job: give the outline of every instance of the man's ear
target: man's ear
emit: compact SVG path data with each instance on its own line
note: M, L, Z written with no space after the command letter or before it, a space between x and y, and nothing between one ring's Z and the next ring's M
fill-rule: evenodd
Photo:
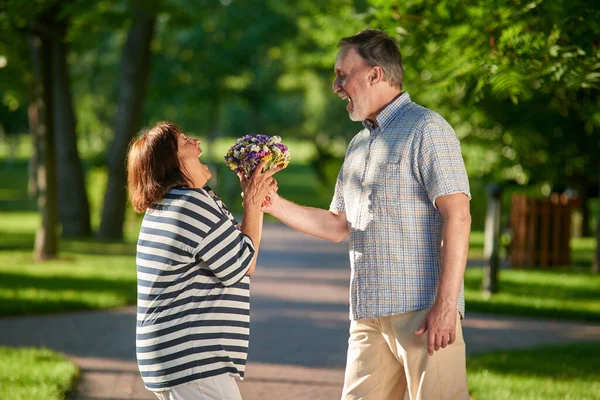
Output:
M368 76L369 82L373 85L381 81L383 81L384 76L384 72L381 66L375 66L371 68L371 69Z

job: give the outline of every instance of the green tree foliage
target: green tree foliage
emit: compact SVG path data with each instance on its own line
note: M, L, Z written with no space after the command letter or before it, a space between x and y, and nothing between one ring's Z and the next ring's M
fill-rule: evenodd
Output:
M6 0L0 0L0 122L1 130L8 134L19 133L27 130L27 109L33 88L33 74L30 57L30 49L27 41L23 40L28 32L26 15L17 17L9 13L9 8Z
M407 68L407 87L426 103L434 104L451 119L466 144L466 156L473 176L488 176L495 180L513 181L519 184L547 182L559 188L576 185L582 191L598 178L598 169L593 166L599 149L598 134L599 125L600 53L598 46L600 27L600 10L592 3L580 0L526 1L515 0L463 2L458 0L389 2L381 0L373 0L372 22L398 36Z
M352 35L365 28L366 6L365 1L341 0L328 1L301 1L294 4L293 11L296 15L297 37L283 44L281 62L285 68L280 80L280 86L292 90L296 90L302 94L302 102L299 110L302 120L297 129L299 135L312 141L316 146L316 154L312 164L325 194L331 195L349 140L362 128L361 124L351 121L345 108L346 104L332 92L335 59L338 51L337 43L343 37Z

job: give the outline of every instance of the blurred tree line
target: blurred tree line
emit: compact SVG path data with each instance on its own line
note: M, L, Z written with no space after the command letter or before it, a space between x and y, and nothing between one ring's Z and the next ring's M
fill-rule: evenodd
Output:
M463 152L471 180L483 188L486 183L499 182L518 188L528 187L542 194L569 189L577 191L585 221L590 221L588 199L599 195L600 168L596 160L599 153L600 11L594 3L581 0L478 0L474 2L414 0L279 0L197 0L129 0L0 0L0 57L1 94L0 119L5 133L30 131L36 145L37 187L47 239L55 234L52 227L60 223L63 236L91 235L89 211L78 145L104 151L109 178L98 236L104 239L121 239L126 198L124 160L128 142L142 127L163 119L173 120L189 132L210 139L254 132L310 139L316 146L315 170L325 186L332 186L348 141L361 127L349 121L343 104L330 92L337 41L366 27L382 28L399 39L405 67L405 88L416 101L441 113L455 128L463 144ZM584 234L591 234L588 224L583 224Z

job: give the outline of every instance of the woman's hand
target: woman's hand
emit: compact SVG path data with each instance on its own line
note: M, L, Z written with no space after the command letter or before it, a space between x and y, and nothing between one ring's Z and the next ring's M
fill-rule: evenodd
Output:
M238 173L242 188L243 206L244 208L251 207L264 207L270 205L270 198L276 195L278 189L277 182L272 176L272 175L284 168L279 167L263 172L263 169L266 164L266 161L262 161L256 168L250 178L246 178Z

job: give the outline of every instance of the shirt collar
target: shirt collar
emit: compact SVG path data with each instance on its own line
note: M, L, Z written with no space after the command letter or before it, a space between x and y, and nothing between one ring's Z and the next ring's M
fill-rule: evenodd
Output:
M376 117L377 125L376 126L367 120L362 121L363 126L371 132L376 129L384 129L393 119L405 105L411 102L408 92L403 92L395 99L382 110L379 113Z

